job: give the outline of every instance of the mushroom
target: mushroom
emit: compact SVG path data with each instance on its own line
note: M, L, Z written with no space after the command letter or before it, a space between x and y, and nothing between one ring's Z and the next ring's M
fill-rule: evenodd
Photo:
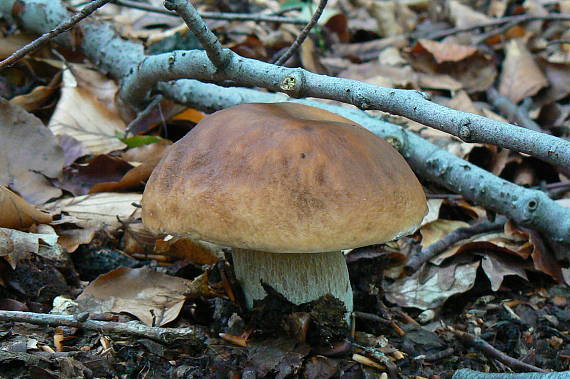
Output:
M318 108L287 102L274 104L256 103L244 104L222 110L207 116L183 138L174 144L152 173L143 194L143 222L150 230L193 238L232 247L235 273L242 286L248 307L266 295L261 282L267 283L294 304L307 303L329 293L341 301L348 312L352 311L352 293L345 259L341 250L386 242L414 232L427 212L426 199L421 185L404 159L390 144L351 120Z

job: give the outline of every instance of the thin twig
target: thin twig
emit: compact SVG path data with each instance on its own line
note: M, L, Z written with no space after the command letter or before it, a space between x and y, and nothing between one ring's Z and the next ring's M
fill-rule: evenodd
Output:
M305 24L306 21L300 19L275 15L255 14L238 13L210 12L204 11L199 13L202 18L218 20L239 21L271 22L294 24ZM136 1L126 0L117 0L113 1L118 5L130 8L142 10L174 17L178 17L178 15L174 12ZM293 9L287 9L288 11Z
M448 29L431 33L421 38L432 39L440 39L452 35L471 31L477 29L502 25L507 23L511 24L511 27L521 23L540 20L551 21L570 21L570 15L562 14L549 14L545 15L521 15L505 17L487 22L472 25L465 27Z
M320 0L319 4L312 17L308 24L306 25L286 52L273 62L274 64L279 66L284 64L295 52L300 46L306 38L310 32L312 28L316 25L328 1L329 0Z
M544 130L535 122L530 118L527 112L515 104L509 99L500 95L496 89L492 87L489 87L486 92L488 99L492 105L498 109L503 116L507 117L509 121L512 121L519 125L528 129L540 132L544 132Z
M403 336L406 334L396 321L387 319L382 317L375 314L363 312L354 312L354 316L359 319L361 319L377 323L387 326L391 327L399 336Z
M505 217L498 217L494 222L486 221L480 222L468 227L459 228L431 245L410 257L406 266L405 269L408 274L414 273L425 263L454 244L460 241L471 237L475 235L501 229L506 221Z
M66 21L57 26L56 28L44 34L16 51L7 58L0 62L0 70L13 65L27 55L33 52L60 34L70 30L75 25L98 9L112 0L96 0L83 8Z
M514 27L520 23L518 20L513 20L487 32L474 36L473 45L478 45L483 43L487 40L497 35L504 33L513 27Z
M559 44L570 44L570 40L558 39L554 40L552 40L547 43L548 46Z
M163 97L162 95L158 95L154 97L154 98L145 108L145 109L137 114L136 118L131 121L128 125L125 130L125 139L132 132L136 134L138 132L132 130L137 124L138 123L145 117L162 101Z
M475 347L480 350L486 355L501 362L514 370L523 371L528 371L544 373L548 373L549 371L524 362L515 358L509 356L494 347L484 340L466 332L461 331L451 328L448 329L464 342L468 343L470 345Z
M227 64L230 58L229 50L223 50L221 44L216 36L211 31L191 3L184 0L165 0L164 4L165 8L176 12L185 22L190 30L196 37L206 52L208 57L218 70L223 70Z
M138 322L128 322L124 323L118 322L97 321L88 319L89 314L85 312L75 315L58 315L16 311L0 311L0 321L13 322L24 322L39 325L44 325L51 326L55 325L68 326L105 333L127 335L152 339L160 342L167 343L182 339L186 340L190 343L198 345L202 343L204 336L201 330L195 327L175 328L151 327Z

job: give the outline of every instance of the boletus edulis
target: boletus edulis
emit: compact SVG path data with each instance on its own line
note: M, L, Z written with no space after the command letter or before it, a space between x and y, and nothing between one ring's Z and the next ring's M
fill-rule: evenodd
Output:
M216 112L206 117L183 138L174 144L152 173L144 191L142 216L145 225L152 231L204 240L232 248L235 272L244 292L248 306L252 307L254 300L266 297L261 281L268 284L295 304L313 301L328 293L341 300L349 313L353 309L353 297L346 264L341 250L391 241L415 231L426 212L426 198L421 185L404 159L390 144L351 120L321 109L294 103L285 102L272 104L258 103L243 104Z

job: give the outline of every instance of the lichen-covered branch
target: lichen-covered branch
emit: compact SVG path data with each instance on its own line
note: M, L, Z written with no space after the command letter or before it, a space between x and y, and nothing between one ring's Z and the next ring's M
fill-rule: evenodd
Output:
M219 70L223 70L227 64L229 57L230 51L222 48L221 44L217 38L209 29L192 4L185 0L164 0L164 6L169 10L174 11L180 15L187 25L189 29L196 37L206 52L207 55L210 60Z
M231 80L239 84L256 86L286 93L294 97L314 97L335 100L354 105L362 109L375 109L402 116L454 135L467 142L475 142L499 145L517 151L533 155L548 162L570 168L570 142L548 135L477 115L448 108L429 101L424 94L414 90L403 90L382 87L353 80L331 77L312 73L302 69L278 68L274 65L251 59L245 59L230 51L226 50L231 59L221 72L212 73L208 60L203 53L182 51L163 54L148 58L131 77L124 88L123 95L135 104L144 102L146 94L159 81L189 78L216 81ZM176 12L185 19L201 18L194 7L184 0L167 0L167 4L176 4ZM211 42L211 31L205 26L190 26L197 37L201 36ZM158 75L160 69L163 75Z
M124 323L104 321L90 320L88 313L76 315L58 315L16 311L0 311L0 321L7 322L24 322L38 325L53 326L68 326L110 334L128 335L132 336L152 339L164 343L171 343L182 340L195 346L201 346L205 338L205 333L197 327L174 328L156 327L147 326L137 321Z
M10 66L32 52L38 49L50 40L51 40L60 34L71 29L76 24L112 0L96 0L89 4L83 8L69 19L61 23L55 28L44 34L23 47L19 49L4 60L0 62L0 69Z
M326 109L354 120L385 139L390 139L399 149L419 176L461 194L467 199L506 216L521 224L538 230L554 240L570 244L570 209L563 208L550 199L544 192L524 188L504 180L441 149L418 136L395 125L371 116L357 109L328 105L315 101L293 100ZM183 73L187 76L210 80L223 77L203 52L177 52L151 57L145 57L139 44L124 40L114 33L110 25L93 20L87 20L80 26L84 35L80 48L100 69L123 81L123 86L130 95L126 99L144 99L132 95L151 87L150 82L144 83L145 78L149 78L153 84L166 74L175 76ZM246 102L271 102L292 100L283 94L274 94L243 88L226 88L193 80L179 80L175 82L160 82L157 89L163 94L179 102L205 110L215 110ZM327 92L322 87L326 87L329 79L319 80L322 76L311 74L299 69L289 69L234 56L228 67L240 69L231 75L244 84L266 86L270 89L278 89L282 85L287 86L289 94L298 97L308 92L313 96ZM45 21L52 19L38 11L25 11L17 15L19 23L27 29L41 32ZM65 10L59 1L37 0L23 0L27 3L42 4L43 10L65 17ZM359 93L359 85L377 91L397 91L348 80L350 90ZM525 144L530 131L500 122L498 128L507 125ZM15 1L0 2L0 13L4 15L10 14L12 7L5 4ZM142 76L129 75L130 70L134 71L138 67ZM449 110L448 117L457 118L457 112ZM410 94L411 99L421 95L405 91ZM175 57L169 65L167 57ZM303 83L299 88L296 84L297 80ZM278 78L289 78L282 83ZM305 86L316 87L305 91ZM464 114L468 117L480 117L470 114Z

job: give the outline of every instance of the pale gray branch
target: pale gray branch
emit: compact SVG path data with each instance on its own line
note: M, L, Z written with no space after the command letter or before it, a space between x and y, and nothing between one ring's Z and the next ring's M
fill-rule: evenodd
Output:
M128 335L152 339L164 343L170 343L179 340L184 340L197 346L201 345L204 338L204 332L195 327L176 328L154 327L147 326L137 321L122 323L105 321L89 320L87 313L76 315L58 315L16 311L0 311L0 321L11 322L23 322L37 325L56 326L67 326L79 328L87 330L97 331L104 334L113 334Z

